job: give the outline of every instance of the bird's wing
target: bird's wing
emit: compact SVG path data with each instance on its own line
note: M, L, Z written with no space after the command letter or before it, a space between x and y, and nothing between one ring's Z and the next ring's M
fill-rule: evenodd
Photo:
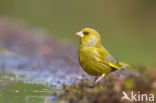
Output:
M118 70L120 70L121 69L119 65L118 66L118 61L113 57L110 55L108 51L107 51L103 48L96 48L97 52L101 55L98 57L96 57L96 59L97 61L105 64L109 66Z
M99 59L101 58L97 58L95 59L99 62L107 65L118 70L121 70L121 68L117 65L111 61L107 62L103 60Z

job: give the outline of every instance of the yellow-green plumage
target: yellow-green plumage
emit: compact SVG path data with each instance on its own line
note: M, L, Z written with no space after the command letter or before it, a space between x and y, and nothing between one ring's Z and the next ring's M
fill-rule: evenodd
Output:
M80 46L78 54L80 56L78 56L79 58L79 62L82 67L88 74L95 75L95 76L102 75L104 73L109 73L111 70L111 68L105 64L101 63L102 62L97 62L96 57L96 56L101 57L99 56L103 57L96 51L96 48L90 47L86 47Z
M116 60L102 45L101 43L100 36L97 31L94 30L90 28L86 28L84 29L83 29L79 32L75 34L79 36L80 36L80 43L78 51L78 54L79 62L81 66L88 74L92 75L97 76L110 73L110 72L115 70L119 70L123 68L132 67L131 65L125 64Z

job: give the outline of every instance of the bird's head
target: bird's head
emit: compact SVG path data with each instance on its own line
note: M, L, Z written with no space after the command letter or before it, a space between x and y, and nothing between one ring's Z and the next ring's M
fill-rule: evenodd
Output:
M76 35L80 37L80 43L87 46L95 46L100 44L100 37L99 33L95 30L90 28L85 28L83 29L79 32L76 33Z

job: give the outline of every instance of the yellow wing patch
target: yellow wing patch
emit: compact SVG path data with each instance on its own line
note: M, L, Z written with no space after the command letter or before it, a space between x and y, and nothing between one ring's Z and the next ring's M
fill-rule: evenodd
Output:
M112 62L107 63L110 64L108 65L118 70L122 69L121 68L117 66L117 65L112 63Z
M99 58L97 58L97 61L105 64L118 70L122 69L121 68L112 62L108 62L108 63L104 61Z

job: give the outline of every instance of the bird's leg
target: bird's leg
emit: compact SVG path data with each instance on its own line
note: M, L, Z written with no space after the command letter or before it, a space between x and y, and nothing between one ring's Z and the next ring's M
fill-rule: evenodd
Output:
M94 83L98 78L98 76L96 76L94 80Z
M105 75L106 74L102 74L97 80L96 78L95 84L101 80Z

